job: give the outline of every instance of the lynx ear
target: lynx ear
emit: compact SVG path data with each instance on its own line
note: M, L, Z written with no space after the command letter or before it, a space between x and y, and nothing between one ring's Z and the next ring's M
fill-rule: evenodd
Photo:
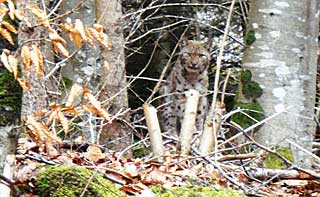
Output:
M211 51L213 46L212 40L209 39L209 40L205 42L204 47L209 51Z

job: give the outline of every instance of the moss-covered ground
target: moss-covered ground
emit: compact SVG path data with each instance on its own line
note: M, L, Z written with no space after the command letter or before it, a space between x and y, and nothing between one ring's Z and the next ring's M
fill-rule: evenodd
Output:
M121 191L110 182L102 177L101 175L96 172L89 170L84 167L68 166L51 166L37 174L35 181L36 190L37 194L41 197L47 197L51 196L58 197L76 197L80 196L93 197L118 197L125 196Z
M156 194L156 197L245 197L245 195L237 193L237 192L231 189L218 189L211 187L189 187L187 186L183 187L179 187L171 189L166 189L160 186L155 186L151 188L151 191Z

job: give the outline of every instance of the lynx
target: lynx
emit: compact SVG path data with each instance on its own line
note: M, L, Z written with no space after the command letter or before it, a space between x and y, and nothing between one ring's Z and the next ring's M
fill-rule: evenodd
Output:
M207 69L210 62L210 53L204 46L202 43L194 41L187 40L182 42L179 55L176 62L166 80L166 84L162 88L162 93L164 96L165 107L162 115L162 128L164 132L168 132L173 135L178 135L181 127L181 123L184 115L185 105L186 99L184 93L190 89L196 89L201 95L199 102L196 121L196 128L198 132L203 130L204 117L207 110L207 100L206 95L208 87L208 73Z

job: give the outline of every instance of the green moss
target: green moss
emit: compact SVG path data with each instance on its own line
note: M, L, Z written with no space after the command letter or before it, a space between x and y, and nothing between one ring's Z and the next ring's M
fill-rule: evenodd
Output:
M244 83L250 82L252 78L252 75L251 71L243 69L241 72L241 81Z
M0 125L6 125L12 123L14 123L20 116L22 97L22 90L19 84L18 84L14 78L13 74L11 73L6 69L0 69Z
M151 188L151 191L156 194L156 197L244 197L245 195L237 193L237 192L231 189L218 189L211 187L187 187L189 186L175 188L169 189L164 189L163 187L159 186L155 186Z
M146 154L146 148L142 147L137 148L133 149L133 153L132 153L134 158L140 158L145 156Z
M254 43L256 39L254 30L250 29L252 30L247 31L245 38L245 41L247 45L250 45Z
M71 79L63 77L64 87L64 89L70 89L72 87L73 83L73 81Z
M261 106L257 103L253 103L236 103L234 107L234 110L239 108L241 109L245 109L245 111L244 112L250 116L258 121L260 121L265 118L264 117L263 110ZM231 116L231 120L239 125L244 129L245 129L252 125L256 123L256 122L244 114L242 113L237 113Z
M287 167L283 161L276 155L271 153L268 153L264 162L266 168L275 169L286 169ZM292 152L289 147L284 147L276 146L275 149L275 151L284 157L288 160L292 162L294 161L294 157Z
M37 174L35 183L36 187L36 191L39 196L44 197L50 196L59 197L75 197L79 196L84 192L84 196L88 197L92 196L107 197L126 196L121 193L119 189L115 187L112 183L105 179L100 175L93 171L88 170L84 167L66 166L52 166Z
M242 88L243 94L246 98L251 100L255 100L263 94L263 90L262 89L258 83L253 81L248 82L243 84L243 90Z

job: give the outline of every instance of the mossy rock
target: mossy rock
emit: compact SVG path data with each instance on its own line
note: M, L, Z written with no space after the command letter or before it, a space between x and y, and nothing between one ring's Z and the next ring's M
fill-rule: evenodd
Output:
M93 171L89 170L84 167L68 166L52 166L37 174L35 180L36 192L39 196L44 197L52 196L55 197L77 197L83 195L83 196L90 197L96 196L103 197L113 197L126 196L110 182L97 173Z
M264 161L265 167L271 169L286 169L287 167L283 161L276 155L272 153L268 153ZM291 162L294 162L294 157L292 152L290 148L288 147L284 147L276 146L275 149L275 151L284 157Z
M151 188L151 191L157 195L154 196L159 197L245 197L245 195L237 193L237 192L231 189L218 189L211 187L186 187L188 186L183 187L179 187L170 189L166 189L160 186L155 186Z
M254 103L237 103L235 104L233 109L235 110L239 108L241 109L245 109L245 111L244 112L256 120L259 121L263 120L265 116L264 116L262 107L258 103L252 102ZM231 120L239 125L244 129L245 129L256 123L255 121L244 114L239 112L231 116Z

